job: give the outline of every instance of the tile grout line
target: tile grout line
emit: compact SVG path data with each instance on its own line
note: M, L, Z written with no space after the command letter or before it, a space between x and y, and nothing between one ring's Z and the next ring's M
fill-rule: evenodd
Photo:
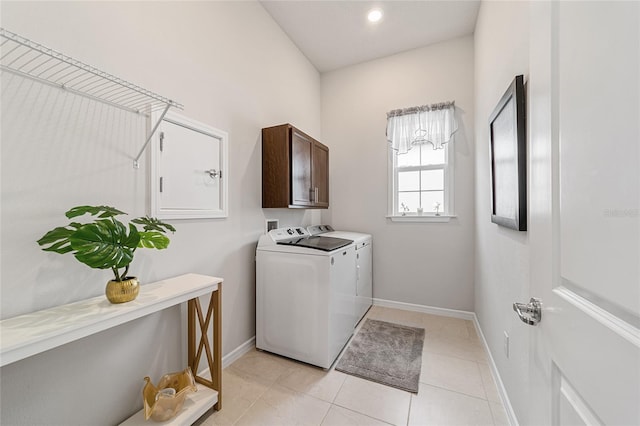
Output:
M238 424L238 423L249 411L255 404L270 388L269 386L265 391L260 394L255 400L250 403L248 407L244 410L242 412L238 418L233 424L234 425Z
M379 422L381 422L387 424L392 425L394 424L387 421L371 415L359 412L347 407L341 405L337 403L332 403L331 405L348 411L365 417L370 418Z
M436 355L445 356L458 359L458 360L462 360L472 362L478 363L482 361L480 361L476 359L464 358L459 356L447 354L448 353L435 352L427 351L423 351L423 353L427 353Z
M446 388L441 386L430 384L431 383L420 382L421 384L445 391L450 392L467 397L476 399L481 401L490 402L488 399L482 398L472 395L458 391ZM416 394L411 394L414 395L418 395Z
M274 385L278 382L276 381L285 373L281 373L274 381L270 383L268 387L253 401L251 403L242 413L238 418L233 424L236 425L249 411L268 391L272 389ZM244 373L250 376L252 374L241 371L243 370L238 370L239 373ZM226 368L232 368L232 372L234 370L232 367L233 363Z
M332 404L332 407L337 407L355 414L361 416L389 425L393 426L393 424L381 419L371 416L370 415L361 413L352 409L335 404Z
M482 388L485 396L485 398L488 402L488 396L487 387L484 380L481 368L478 362L476 361L475 363L478 373L480 377L480 383L482 384Z
M486 388L492 384L495 389L495 393L498 393L497 385L491 374L491 372L489 369L489 380L491 381L488 385L485 381L484 375L480 371L481 380L487 397L487 401L495 403L504 404L500 401L496 401L490 400L489 399L488 397L489 393ZM498 394L498 398L499 398L499 394ZM480 368L479 364L478 367Z
M494 426L496 426L496 419L492 409L491 410L491 406L489 403L489 410L491 415L492 421Z
M411 394L409 403L409 407L407 415L406 425L409 426L410 419L412 406L413 405L414 395L415 394ZM420 386L420 381L419 384ZM417 395L416 393L415 395Z
M341 373L345 375L345 377L340 386L338 390L334 396L331 402L332 405L334 405L337 398L342 389L343 388L348 376L344 373Z

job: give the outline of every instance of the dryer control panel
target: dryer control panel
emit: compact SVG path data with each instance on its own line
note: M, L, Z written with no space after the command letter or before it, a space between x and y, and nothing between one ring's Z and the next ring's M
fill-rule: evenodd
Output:
M316 235L321 234L327 232L331 232L335 230L329 225L314 225L312 226L307 227L307 231L308 231L310 235Z

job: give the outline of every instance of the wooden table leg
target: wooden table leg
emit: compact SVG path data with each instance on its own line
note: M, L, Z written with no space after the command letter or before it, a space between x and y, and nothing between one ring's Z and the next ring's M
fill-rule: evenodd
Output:
M199 299L195 298L188 301L188 364L191 368L196 382L200 383L218 392L218 400L213 408L219 411L222 407L222 350L221 345L222 341L221 282L217 290L212 292L207 312L204 316ZM203 350L206 356L210 374L211 380L205 378L198 375L198 369ZM213 327L213 352L211 348L210 340L207 332L212 318L214 322ZM199 342L196 345L196 323L198 324L201 334Z
M214 316L214 328L213 332L214 346L214 364L212 372L213 385L214 389L218 391L218 402L215 404L214 409L219 411L222 407L222 313L221 309L222 297L221 293L222 289L222 283L219 283L217 291L212 294L212 302L215 311Z

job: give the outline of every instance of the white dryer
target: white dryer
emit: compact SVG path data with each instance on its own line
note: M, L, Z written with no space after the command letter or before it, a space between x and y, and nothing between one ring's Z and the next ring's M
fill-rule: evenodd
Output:
M336 231L329 225L314 225L306 228L310 235L317 235L331 237L348 239L353 240L356 247L356 277L357 283L356 288L355 325L361 320L372 305L373 296L372 251L372 236L369 234L346 231Z
M331 366L353 333L355 317L356 270L353 266L356 261L355 245L352 240L326 236L311 236L303 227L274 229L260 238L256 252L256 348L268 351L324 368Z

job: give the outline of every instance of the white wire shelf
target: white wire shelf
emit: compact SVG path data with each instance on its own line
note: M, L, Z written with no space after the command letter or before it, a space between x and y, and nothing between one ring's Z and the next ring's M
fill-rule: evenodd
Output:
M136 113L145 113L149 111L162 110L168 105L182 110L183 105L79 61L3 28L0 28L0 35L2 39L0 46L0 68L5 71L35 80L45 84L55 86L79 95Z
M172 107L183 110L183 105L174 101L65 55L55 50L33 41L0 27L0 70L37 81L44 84L60 88L71 93L132 112L149 116L152 112L163 111L158 121L153 127L145 143L134 161L134 167L138 168L138 161L167 111Z

